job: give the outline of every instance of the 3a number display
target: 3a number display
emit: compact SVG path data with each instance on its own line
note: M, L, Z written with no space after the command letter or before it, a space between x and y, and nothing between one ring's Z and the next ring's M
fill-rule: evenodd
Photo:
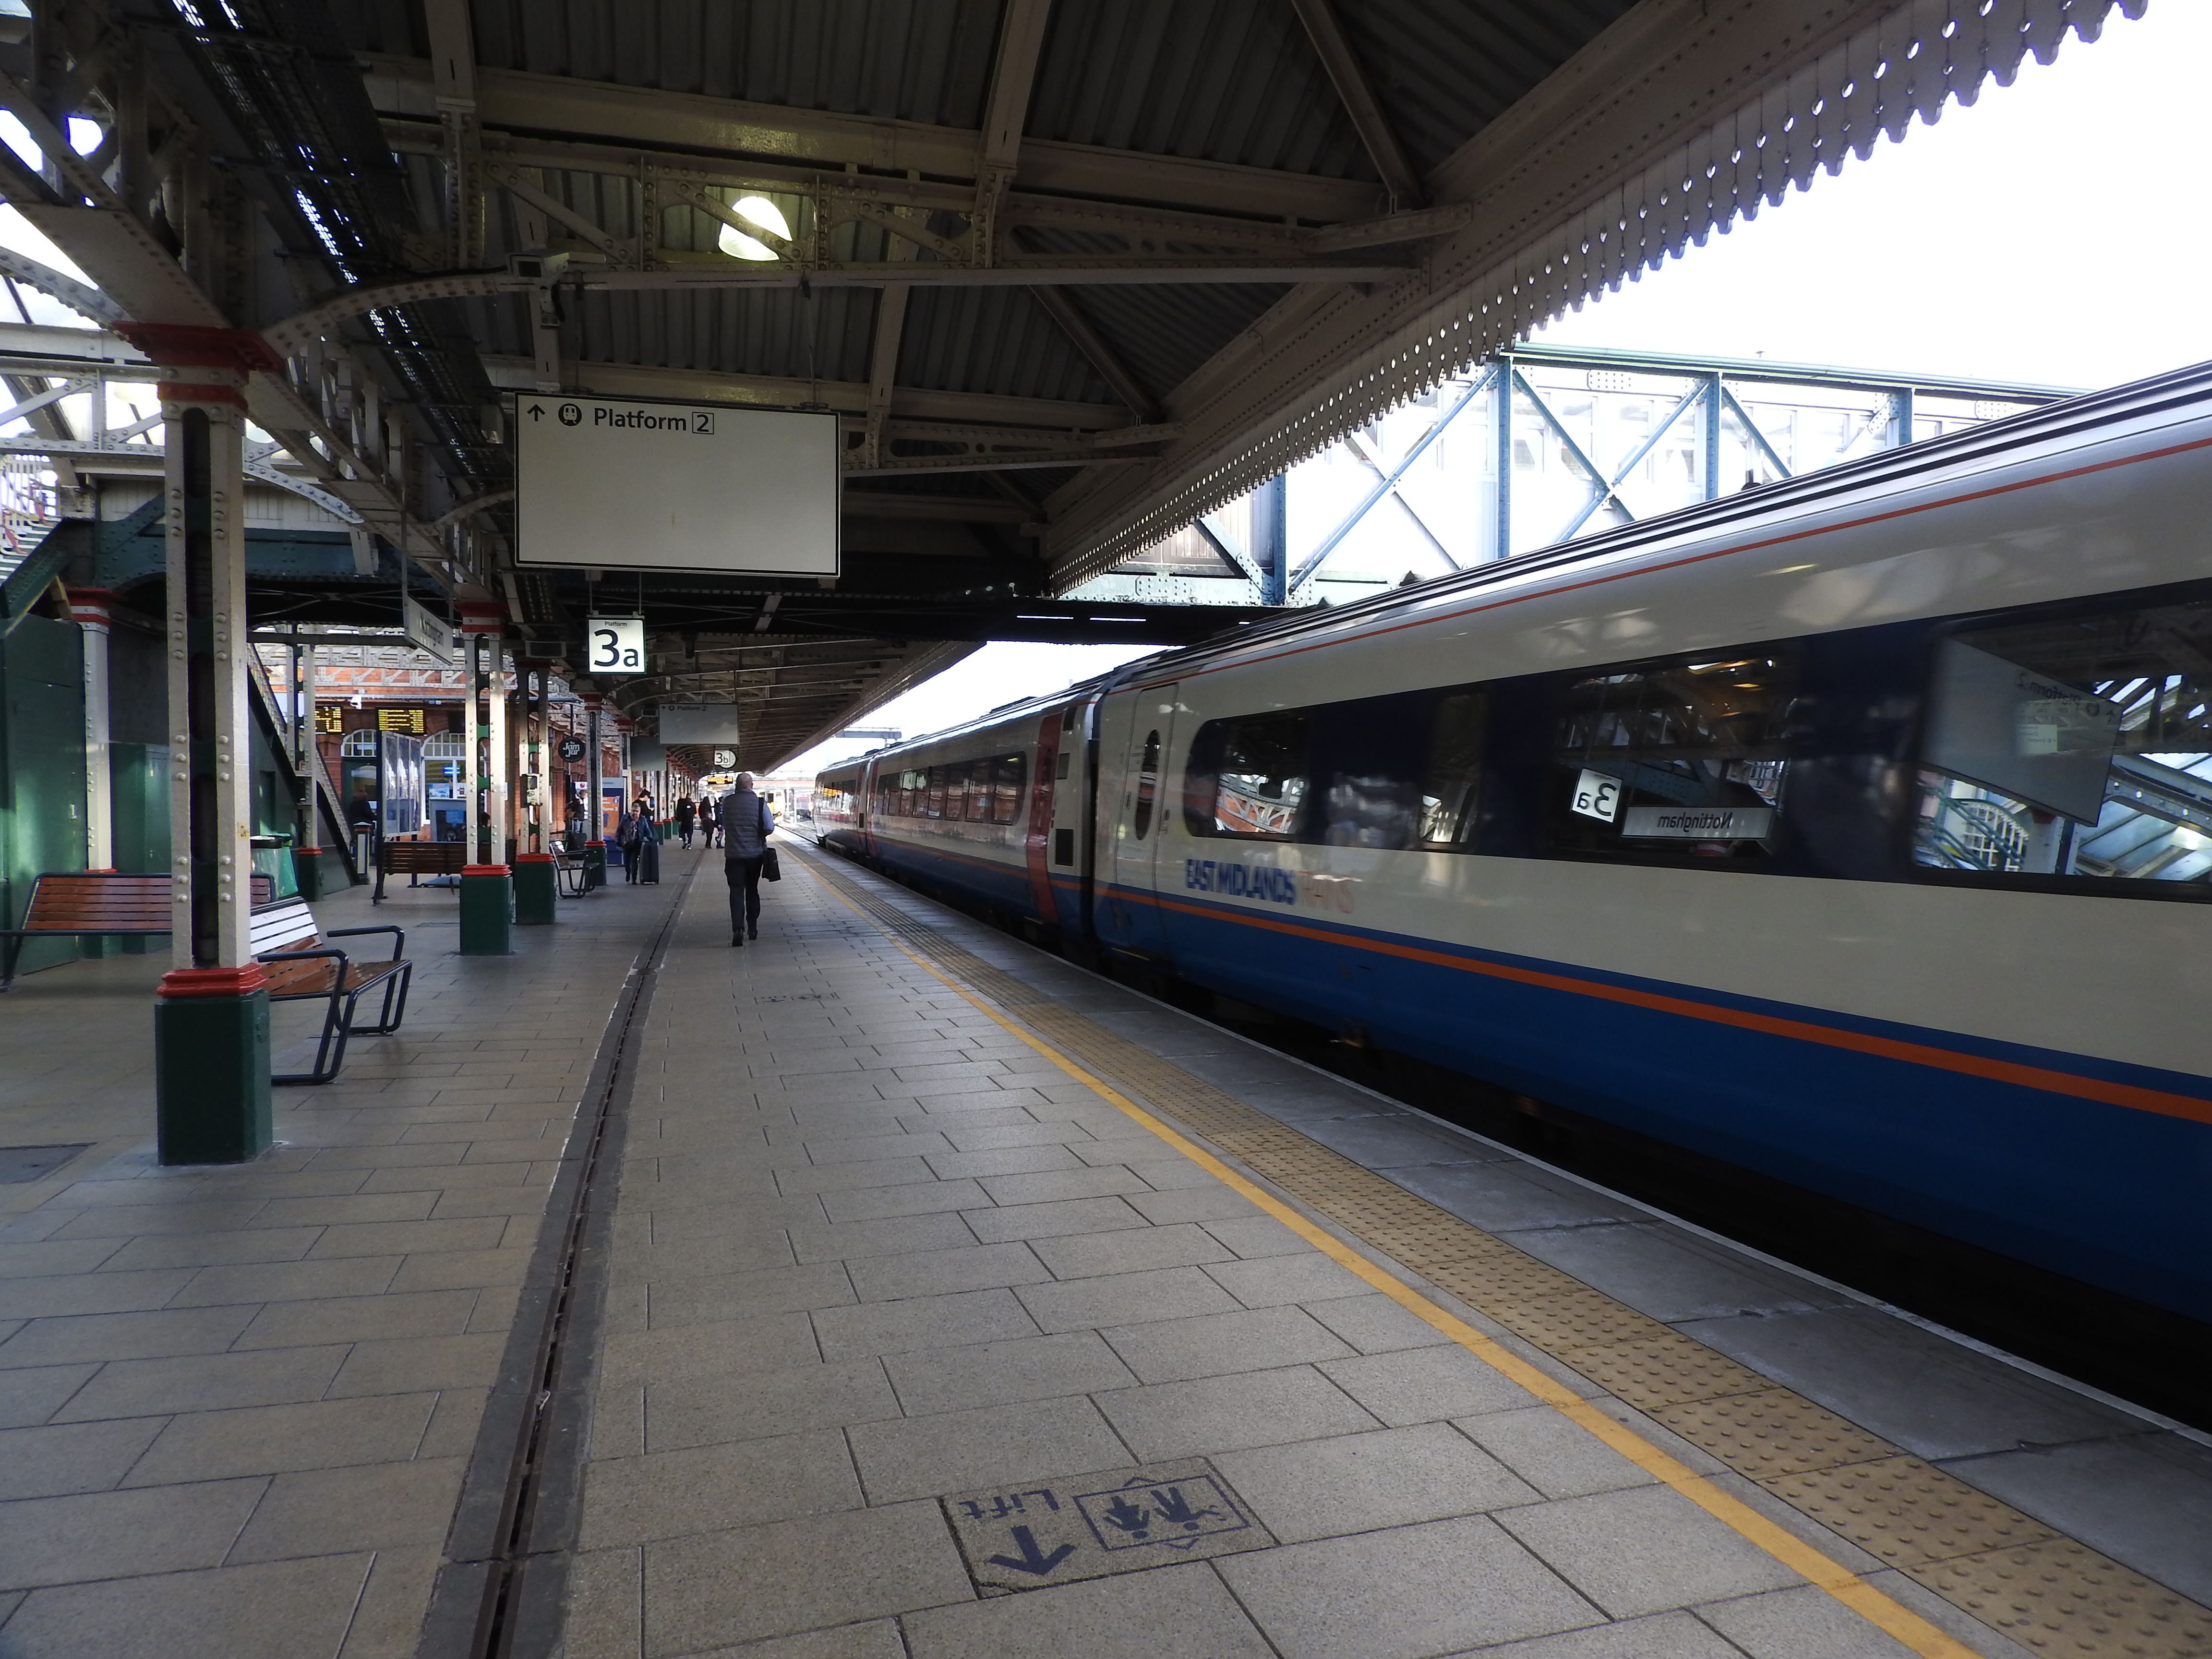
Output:
M587 624L587 671L594 675L643 673L646 668L646 645L643 619L635 617L592 617Z

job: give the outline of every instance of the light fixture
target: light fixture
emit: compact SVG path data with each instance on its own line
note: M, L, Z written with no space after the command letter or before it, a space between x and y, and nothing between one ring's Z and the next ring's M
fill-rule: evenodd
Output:
M773 202L762 196L753 195L742 198L733 204L732 210L750 222L787 241L791 240L792 233L785 216Z
M717 246L723 253L742 259L758 262L775 262L779 256L760 241L726 223L720 231Z
M731 205L732 213L788 243L793 236L786 216L772 201L757 194L743 197ZM762 241L726 223L718 236L718 246L721 252L737 258L755 261L774 261L780 257Z

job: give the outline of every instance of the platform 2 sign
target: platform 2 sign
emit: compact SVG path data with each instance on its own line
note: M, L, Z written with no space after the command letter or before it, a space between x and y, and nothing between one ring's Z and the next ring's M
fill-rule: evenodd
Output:
M733 573L834 577L840 568L840 427L836 414L560 394L526 393L515 398L516 562L531 566Z
M1201 1458L1073 1479L995 1487L941 1499L973 1580L987 1594L1036 1588L1271 1546L1276 1541L1221 1475Z

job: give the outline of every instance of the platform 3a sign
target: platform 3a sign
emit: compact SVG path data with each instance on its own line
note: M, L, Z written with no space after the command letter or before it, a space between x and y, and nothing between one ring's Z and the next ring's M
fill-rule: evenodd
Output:
M644 673L646 666L645 622L640 617L594 617L588 621L586 640L586 670L594 676Z

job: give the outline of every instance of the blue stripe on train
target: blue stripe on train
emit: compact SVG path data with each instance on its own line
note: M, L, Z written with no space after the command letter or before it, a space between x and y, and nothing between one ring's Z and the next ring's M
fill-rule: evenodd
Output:
M2212 1219L2201 1195L2212 1187L2212 1126L1673 1013L1346 946L1371 939L2081 1075L2203 1098L2206 1079L1412 938L1295 918L1335 938L1255 932L1235 907L1203 901L1206 915L1154 910L1148 894L1107 886L1103 896L1163 920L1176 970L1191 981L1332 1027L1355 1018L1383 1045L2026 1261L2200 1318L2212 1318ZM880 860L1023 915L1036 914L1026 870L878 840ZM1101 932L1112 940L1115 903L1100 905Z
M1384 1046L1580 1110L1625 1127L2198 1318L2212 1318L2211 1125L1443 966L1241 925L1224 914L1163 913L1176 971L1199 983L1332 1027L1355 1018ZM1517 958L1515 965L1909 1041L2203 1097L2206 1080L1709 993Z
M879 835L874 839L878 862L965 893L993 906L1032 918L1039 914L1026 864L1003 864L975 855L921 847L909 842L891 841Z

